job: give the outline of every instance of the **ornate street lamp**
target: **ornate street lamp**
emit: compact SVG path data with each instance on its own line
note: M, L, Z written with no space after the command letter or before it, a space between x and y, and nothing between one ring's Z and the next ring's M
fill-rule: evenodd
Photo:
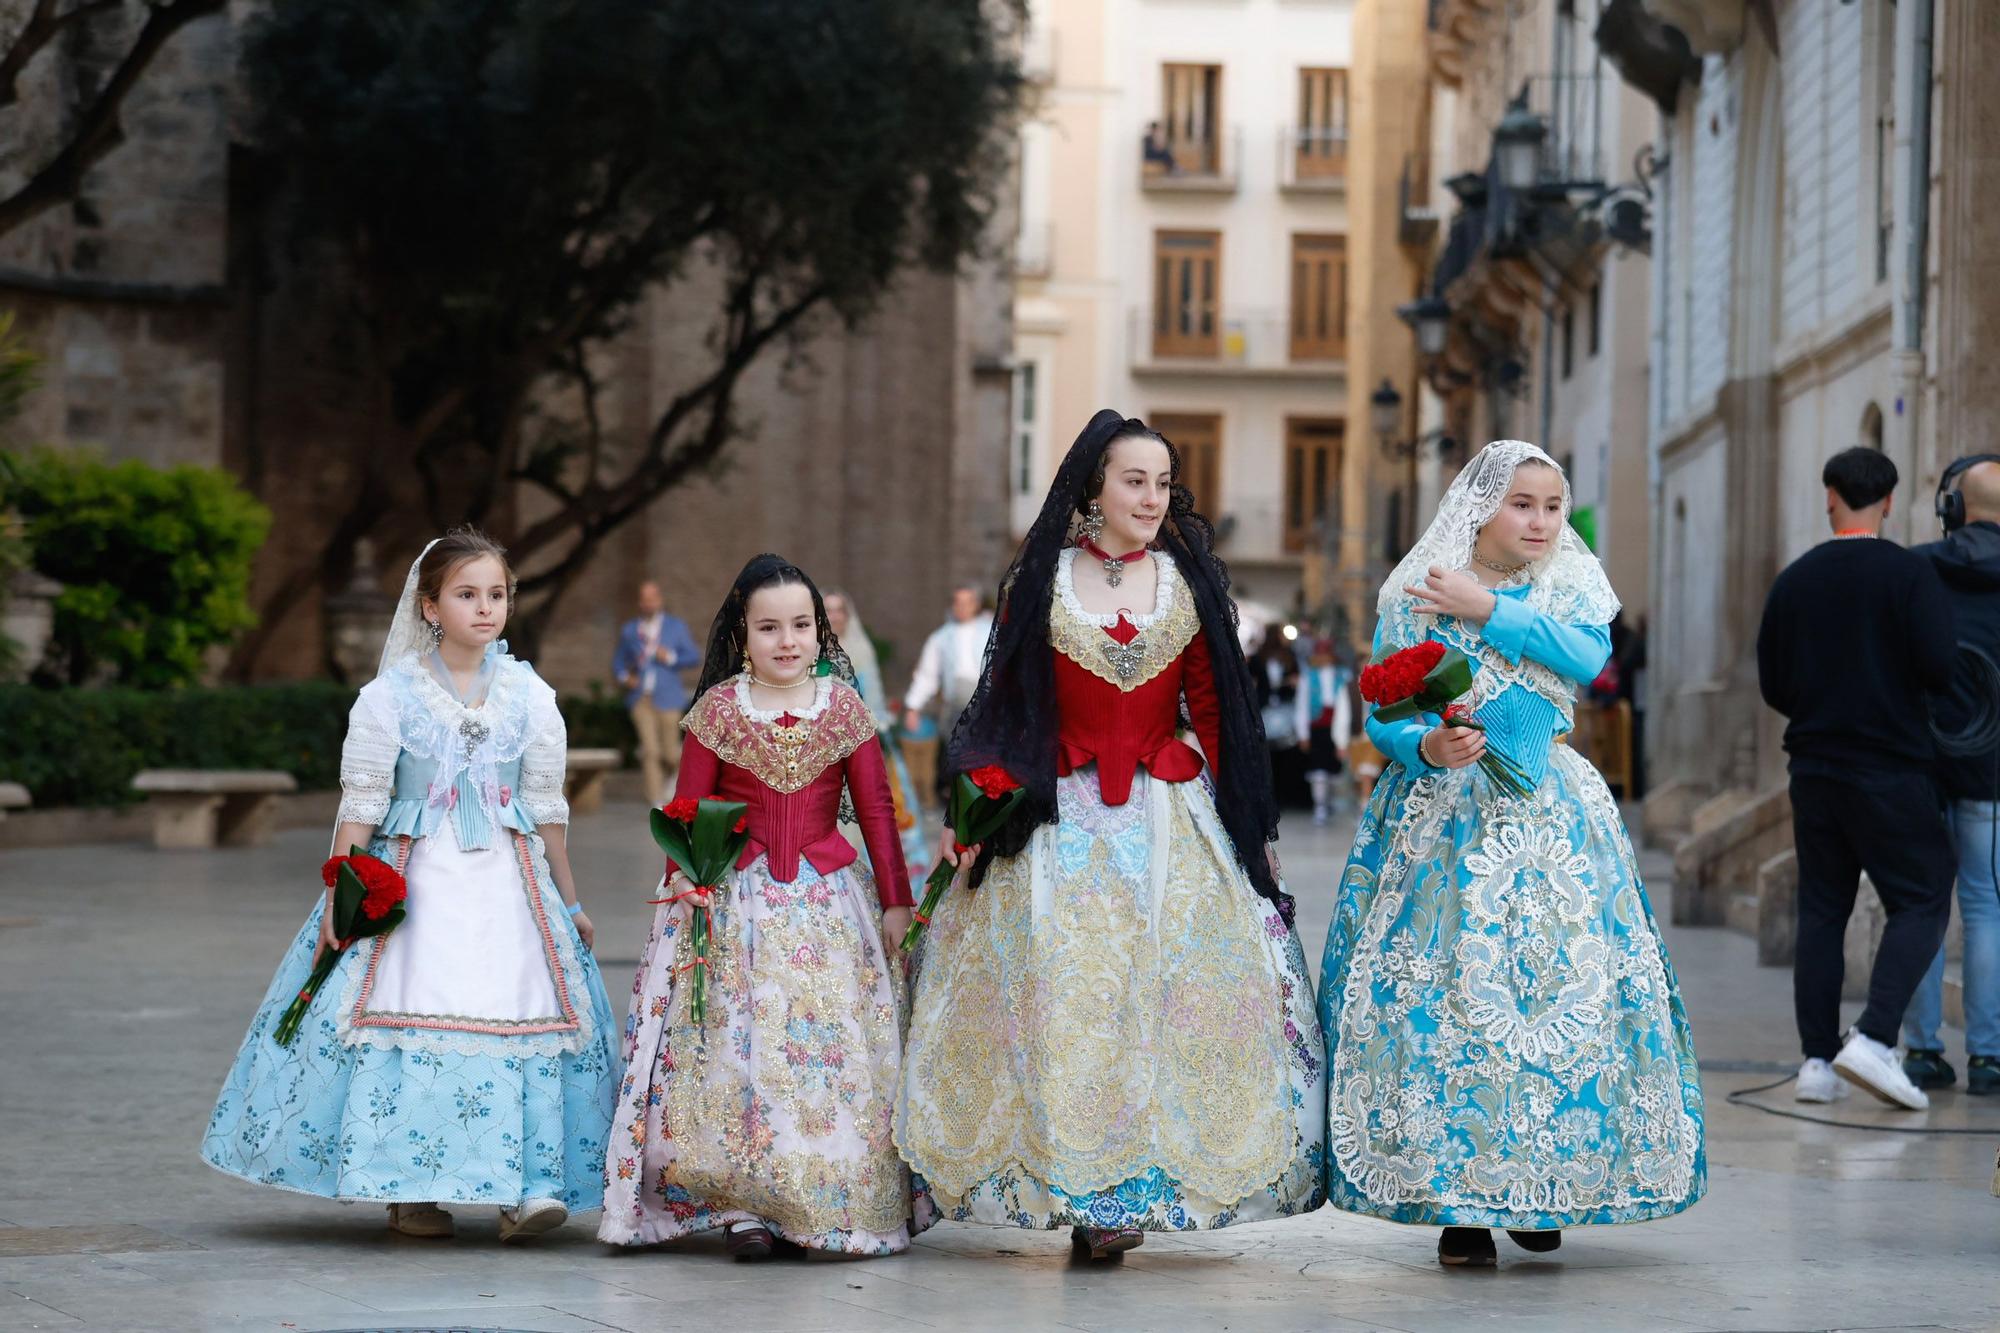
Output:
M1494 134L1494 152L1498 175L1503 186L1511 191L1526 192L1539 182L1542 147L1547 135L1547 127L1543 118L1527 107L1528 88L1524 85L1519 95L1511 101Z
M1397 308L1397 315L1414 329L1419 355L1430 358L1442 355L1447 345L1451 307L1441 298L1432 294Z
M1371 425L1385 457L1407 456L1408 449L1400 439L1402 431L1402 396L1386 376L1380 385L1370 396Z

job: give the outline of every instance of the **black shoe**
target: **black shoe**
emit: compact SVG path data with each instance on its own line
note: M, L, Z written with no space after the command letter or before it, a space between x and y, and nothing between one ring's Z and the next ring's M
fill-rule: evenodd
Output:
M1539 1231L1526 1231L1509 1229L1508 1234L1513 1243L1525 1251L1539 1254L1553 1252L1560 1247L1562 1239L1561 1230Z
M732 1224L725 1233L725 1243L729 1253L738 1261L757 1261L769 1258L775 1247L774 1237L768 1229L760 1225L750 1225Z
M1497 1262L1495 1247L1490 1231L1484 1228L1446 1227L1440 1235L1438 1247L1438 1260L1441 1265L1457 1267L1494 1267Z
M1972 1056L1968 1062L1966 1091L1972 1095L2000 1095L2000 1057L1988 1056Z
M1917 1088L1925 1090L1948 1088L1956 1082L1956 1070L1945 1060L1943 1050L1908 1049L1903 1062L1903 1072Z

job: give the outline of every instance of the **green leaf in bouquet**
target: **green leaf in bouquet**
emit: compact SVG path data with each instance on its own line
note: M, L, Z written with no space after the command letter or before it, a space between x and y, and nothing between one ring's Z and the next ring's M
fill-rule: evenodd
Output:
M1387 723L1404 720L1415 716L1424 711L1420 696L1413 696L1407 699L1377 707L1373 715L1376 721Z
M682 871L691 875L694 862L693 850L689 843L686 826L676 820L669 818L662 809L655 808L650 811L650 826L656 844Z
M352 927L359 917L361 904L366 895L366 887L349 862L342 862L338 872L333 904L335 929L344 935L352 933Z
M1473 669L1469 659L1459 649L1448 649L1438 664L1424 677L1425 685L1420 694L1436 699L1456 700L1471 690Z
M974 820L968 830L971 834L970 843L983 843L992 837L1007 824L1026 794L1025 790L1016 788L986 809L982 817Z
M722 870L727 865L734 824L747 812L747 804L740 802L712 801L704 799L700 803L696 818L693 822L693 851L702 869L711 871Z

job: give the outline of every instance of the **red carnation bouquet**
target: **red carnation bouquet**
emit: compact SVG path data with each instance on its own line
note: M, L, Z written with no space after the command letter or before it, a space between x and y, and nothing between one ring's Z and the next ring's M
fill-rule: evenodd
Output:
M690 1015L697 1025L705 1024L708 954L712 932L711 895L726 884L748 842L747 804L714 796L699 799L682 797L650 812L651 829L655 842L668 857L668 877L677 870L693 882L691 887L679 893L649 901L658 904L690 899L693 906L691 941L693 957L681 970L691 970Z
M1444 725L1484 731L1468 706L1458 702L1472 687L1472 666L1463 653L1431 639L1395 653L1363 670L1358 687L1364 700L1376 705L1374 716L1379 721L1392 723L1428 712L1442 717ZM1535 789L1535 781L1519 764L1489 743L1478 764L1494 783L1515 796L1529 796Z
M348 855L329 858L322 867L322 881L334 891L329 909L338 943L318 960L307 982L280 1019L272 1038L281 1046L291 1046L315 997L348 949L358 939L388 934L406 918L407 881L394 867L354 846Z
M1025 794L1021 785L999 765L989 765L955 777L947 814L957 850L961 855L973 844L982 843L1005 826ZM926 880L926 891L901 945L905 953L915 947L957 869L942 857Z

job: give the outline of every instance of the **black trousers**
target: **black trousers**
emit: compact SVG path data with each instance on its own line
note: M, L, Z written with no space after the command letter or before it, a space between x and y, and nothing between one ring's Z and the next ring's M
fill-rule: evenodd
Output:
M1862 1033L1886 1045L1895 1046L1904 1011L1942 942L1948 921L1956 864L1934 786L1925 774L1858 771L1839 777L1793 773L1790 782L1798 873L1794 988L1796 1020L1805 1057L1831 1060L1840 1051L1839 1010L1844 973L1844 936L1864 870L1884 905L1887 921L1871 972L1867 1004L1856 1025Z

